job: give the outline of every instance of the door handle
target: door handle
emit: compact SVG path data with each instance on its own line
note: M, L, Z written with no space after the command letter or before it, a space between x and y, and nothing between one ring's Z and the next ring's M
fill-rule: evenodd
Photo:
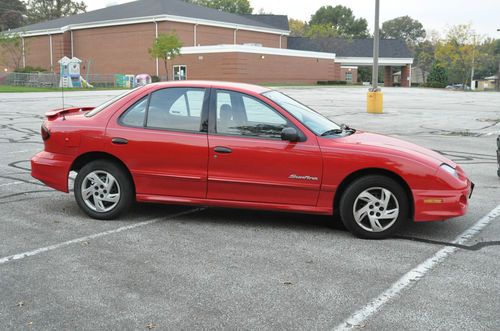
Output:
M124 138L114 137L116 138L112 138L112 143L114 144L118 144L123 145L128 143L128 140Z
M221 146L218 146L214 148L214 151L217 153L230 153L233 151L230 148Z

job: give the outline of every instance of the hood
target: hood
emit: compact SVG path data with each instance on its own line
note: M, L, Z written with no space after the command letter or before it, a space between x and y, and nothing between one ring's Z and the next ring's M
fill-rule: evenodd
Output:
M414 158L420 160L424 159L432 163L446 163L455 168L456 164L446 157L434 151L403 140L382 135L360 131L358 131L351 135L339 138L327 138L321 139L325 145L333 147L339 143L344 144L359 146L362 148L368 148L373 147L373 151L386 154L395 154L409 158Z

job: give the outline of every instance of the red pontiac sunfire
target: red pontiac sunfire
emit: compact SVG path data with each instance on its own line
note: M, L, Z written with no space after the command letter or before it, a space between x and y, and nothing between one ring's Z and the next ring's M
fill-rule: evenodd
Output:
M460 166L440 154L407 142L338 125L302 104L279 92L259 86L221 82L185 81L152 84L129 91L95 108L67 108L48 112L41 129L45 149L31 159L32 176L60 191L69 192L68 177L70 171L78 172L74 187L75 201L89 216L99 219L114 219L126 210L133 201L261 209L331 215L337 210L345 226L355 235L365 238L385 238L408 220L421 221L441 220L462 215L466 212L473 185Z

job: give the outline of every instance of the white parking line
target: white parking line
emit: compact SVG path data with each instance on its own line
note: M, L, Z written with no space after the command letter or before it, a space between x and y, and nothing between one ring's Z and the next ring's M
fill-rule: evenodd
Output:
M203 209L198 208L174 214L166 217L162 217L146 221L136 223L131 225L125 226L119 228L98 233L87 236L74 239L64 242L40 248L30 251L1 258L0 259L0 265L13 261L18 260L36 255L71 245L77 243L79 243L94 239L108 235L117 233L121 232L156 223L160 221L166 220L185 215L193 213Z
M459 248L451 246L446 246L422 263L405 274L388 289L372 300L366 305L354 313L340 324L336 326L334 330L338 331L343 330L350 330L364 326L364 322L371 316L377 312L387 303L406 289L412 286L422 278L435 267L443 262L446 258L459 249ZM485 228L489 223L500 215L500 205L495 208L456 238L452 243L459 244L463 244L473 237Z
M14 185L21 184L24 182L18 181L14 181L16 182L12 182L1 184L0 183L0 187L5 186L9 186Z

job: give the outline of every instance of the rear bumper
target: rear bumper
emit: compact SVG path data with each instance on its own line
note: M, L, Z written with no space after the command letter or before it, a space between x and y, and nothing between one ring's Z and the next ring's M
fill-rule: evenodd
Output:
M443 220L464 215L468 209L468 205L473 189L473 183L467 180L467 185L465 188L458 190L414 190L413 193L415 204L415 221L418 222Z
M68 176L72 161L72 157L65 155L51 153L43 151L34 156L31 160L31 175L48 186L60 191L68 193L69 192L68 185Z

